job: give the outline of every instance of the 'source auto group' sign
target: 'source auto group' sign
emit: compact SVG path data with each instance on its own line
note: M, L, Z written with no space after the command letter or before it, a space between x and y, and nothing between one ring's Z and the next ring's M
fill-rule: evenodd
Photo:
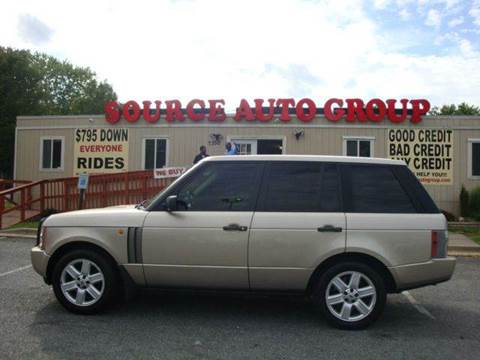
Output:
M142 117L148 123L156 123L161 120L163 112L165 122L184 121L188 119L194 122L205 120L212 122L223 122L226 118L224 99L209 100L193 99L187 103L183 111L182 104L179 100L168 100L163 103L159 100L155 100L153 110L151 101L142 101L142 108L138 102L131 100L122 105L115 101L105 103L105 116L108 123L117 124L122 117L128 122L135 123ZM359 98L345 99L332 98L326 101L323 106L325 118L333 123L344 119L348 122L381 122L386 118L393 123L401 123L407 120L413 123L419 123L424 115L430 110L430 103L424 99L402 100L389 99L385 101L377 98L365 102ZM268 122L274 120L276 107L279 111L278 117L281 122L289 122L293 119L289 109L295 109L295 115L298 120L307 123L313 120L316 115L317 105L312 99L304 98L296 102L293 98L282 98L278 99L268 99L265 103L264 99L255 99L252 105L246 99L242 99L234 115L235 121L251 121Z

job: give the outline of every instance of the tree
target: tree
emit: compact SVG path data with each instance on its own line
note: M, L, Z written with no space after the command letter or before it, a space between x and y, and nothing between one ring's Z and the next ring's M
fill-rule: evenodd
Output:
M88 68L76 67L66 61L60 61L48 55L22 50L0 47L0 177L12 177L14 146L15 123L17 115L64 115L87 114L102 114L104 103L109 100L116 100L117 97L110 84L105 81L98 81L94 72Z
M480 109L479 107L462 102L457 106L453 104L448 105L444 105L440 108L436 107L433 107L429 114L436 116L441 115L480 115Z

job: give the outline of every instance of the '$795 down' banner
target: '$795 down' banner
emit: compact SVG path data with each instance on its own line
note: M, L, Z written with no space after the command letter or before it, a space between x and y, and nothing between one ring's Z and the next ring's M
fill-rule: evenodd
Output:
M394 159L403 160L422 183L426 185L451 185L453 182L453 131L449 129L388 129L387 148L389 158Z
M128 139L129 133L128 129L92 128L86 129L76 129L74 136L74 176L82 173L93 174L111 173L128 171Z

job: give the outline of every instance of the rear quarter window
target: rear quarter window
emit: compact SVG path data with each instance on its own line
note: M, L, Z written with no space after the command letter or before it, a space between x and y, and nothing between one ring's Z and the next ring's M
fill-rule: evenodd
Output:
M398 179L391 166L387 165L365 164L349 164L343 166L346 211L357 213L416 213L417 209L410 195Z

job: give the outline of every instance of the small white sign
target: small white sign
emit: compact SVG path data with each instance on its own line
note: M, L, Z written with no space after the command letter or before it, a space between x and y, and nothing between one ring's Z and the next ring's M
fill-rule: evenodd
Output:
M88 174L80 174L78 178L78 186L77 184L78 189L83 190L87 189L88 186L89 176Z
M186 168L184 167L168 167L170 168L166 168L154 169L154 179L172 178L181 176L186 170Z

